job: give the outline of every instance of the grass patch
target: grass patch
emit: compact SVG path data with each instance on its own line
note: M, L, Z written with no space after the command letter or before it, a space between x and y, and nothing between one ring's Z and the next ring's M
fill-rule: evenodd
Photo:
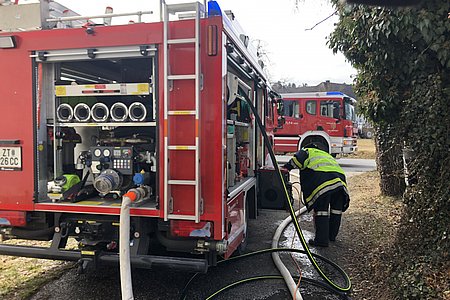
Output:
M0 255L0 299L16 300L29 298L34 293L44 284L57 278L66 270L72 267L74 263L31 258L4 256ZM17 240L9 240L2 243L17 245L48 247L50 242L44 242Z
M348 154L346 157L350 158L369 159L375 159L376 157L374 139L359 139L358 138L357 143L358 148L356 152L352 154Z
M351 297L355 299L365 299L390 300L395 299L395 293L391 288L388 281L391 270L390 265L396 263L389 254L396 240L403 204L399 198L381 196L379 186L379 174L375 171L360 174L348 178L351 197L350 206L344 217L346 225L346 230L342 232L344 236L347 235L347 243L351 249L346 249L347 254L343 254L344 260L354 285Z

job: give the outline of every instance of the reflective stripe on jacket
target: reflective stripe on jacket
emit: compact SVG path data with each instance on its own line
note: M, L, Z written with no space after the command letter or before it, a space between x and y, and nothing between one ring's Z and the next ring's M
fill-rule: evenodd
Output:
M296 165L294 166L302 170L306 168L311 169L315 171L326 172L337 172L346 175L342 169L336 161L331 155L324 151L318 149L312 148L307 148L298 152L303 151L307 152L307 158L302 161L301 154L298 158L295 154L291 161Z
M304 193L304 198L306 205L309 211L311 209L318 198L322 196L328 192L333 192L339 190L343 190L344 193L348 195L348 190L345 181L338 177L333 179L325 181L314 189L311 193L306 194L306 190Z

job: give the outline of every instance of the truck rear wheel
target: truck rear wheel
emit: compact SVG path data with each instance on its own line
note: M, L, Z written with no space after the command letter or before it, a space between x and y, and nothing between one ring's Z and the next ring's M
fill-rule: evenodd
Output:
M369 132L368 130L365 134L365 137L369 139L373 138L373 132L369 130Z

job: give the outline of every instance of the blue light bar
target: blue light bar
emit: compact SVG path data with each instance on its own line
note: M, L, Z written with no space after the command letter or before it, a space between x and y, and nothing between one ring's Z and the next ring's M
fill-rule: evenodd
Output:
M326 95L335 95L344 96L345 94L341 92L326 92Z
M222 11L217 1L209 1L208 4L208 17L217 16L222 16Z

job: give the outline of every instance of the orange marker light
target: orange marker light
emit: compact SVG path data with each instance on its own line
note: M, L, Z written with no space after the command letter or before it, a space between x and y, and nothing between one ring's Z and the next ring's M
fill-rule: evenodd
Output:
M209 25L208 28L208 55L211 56L215 56L217 55L218 43L218 30L216 25Z

